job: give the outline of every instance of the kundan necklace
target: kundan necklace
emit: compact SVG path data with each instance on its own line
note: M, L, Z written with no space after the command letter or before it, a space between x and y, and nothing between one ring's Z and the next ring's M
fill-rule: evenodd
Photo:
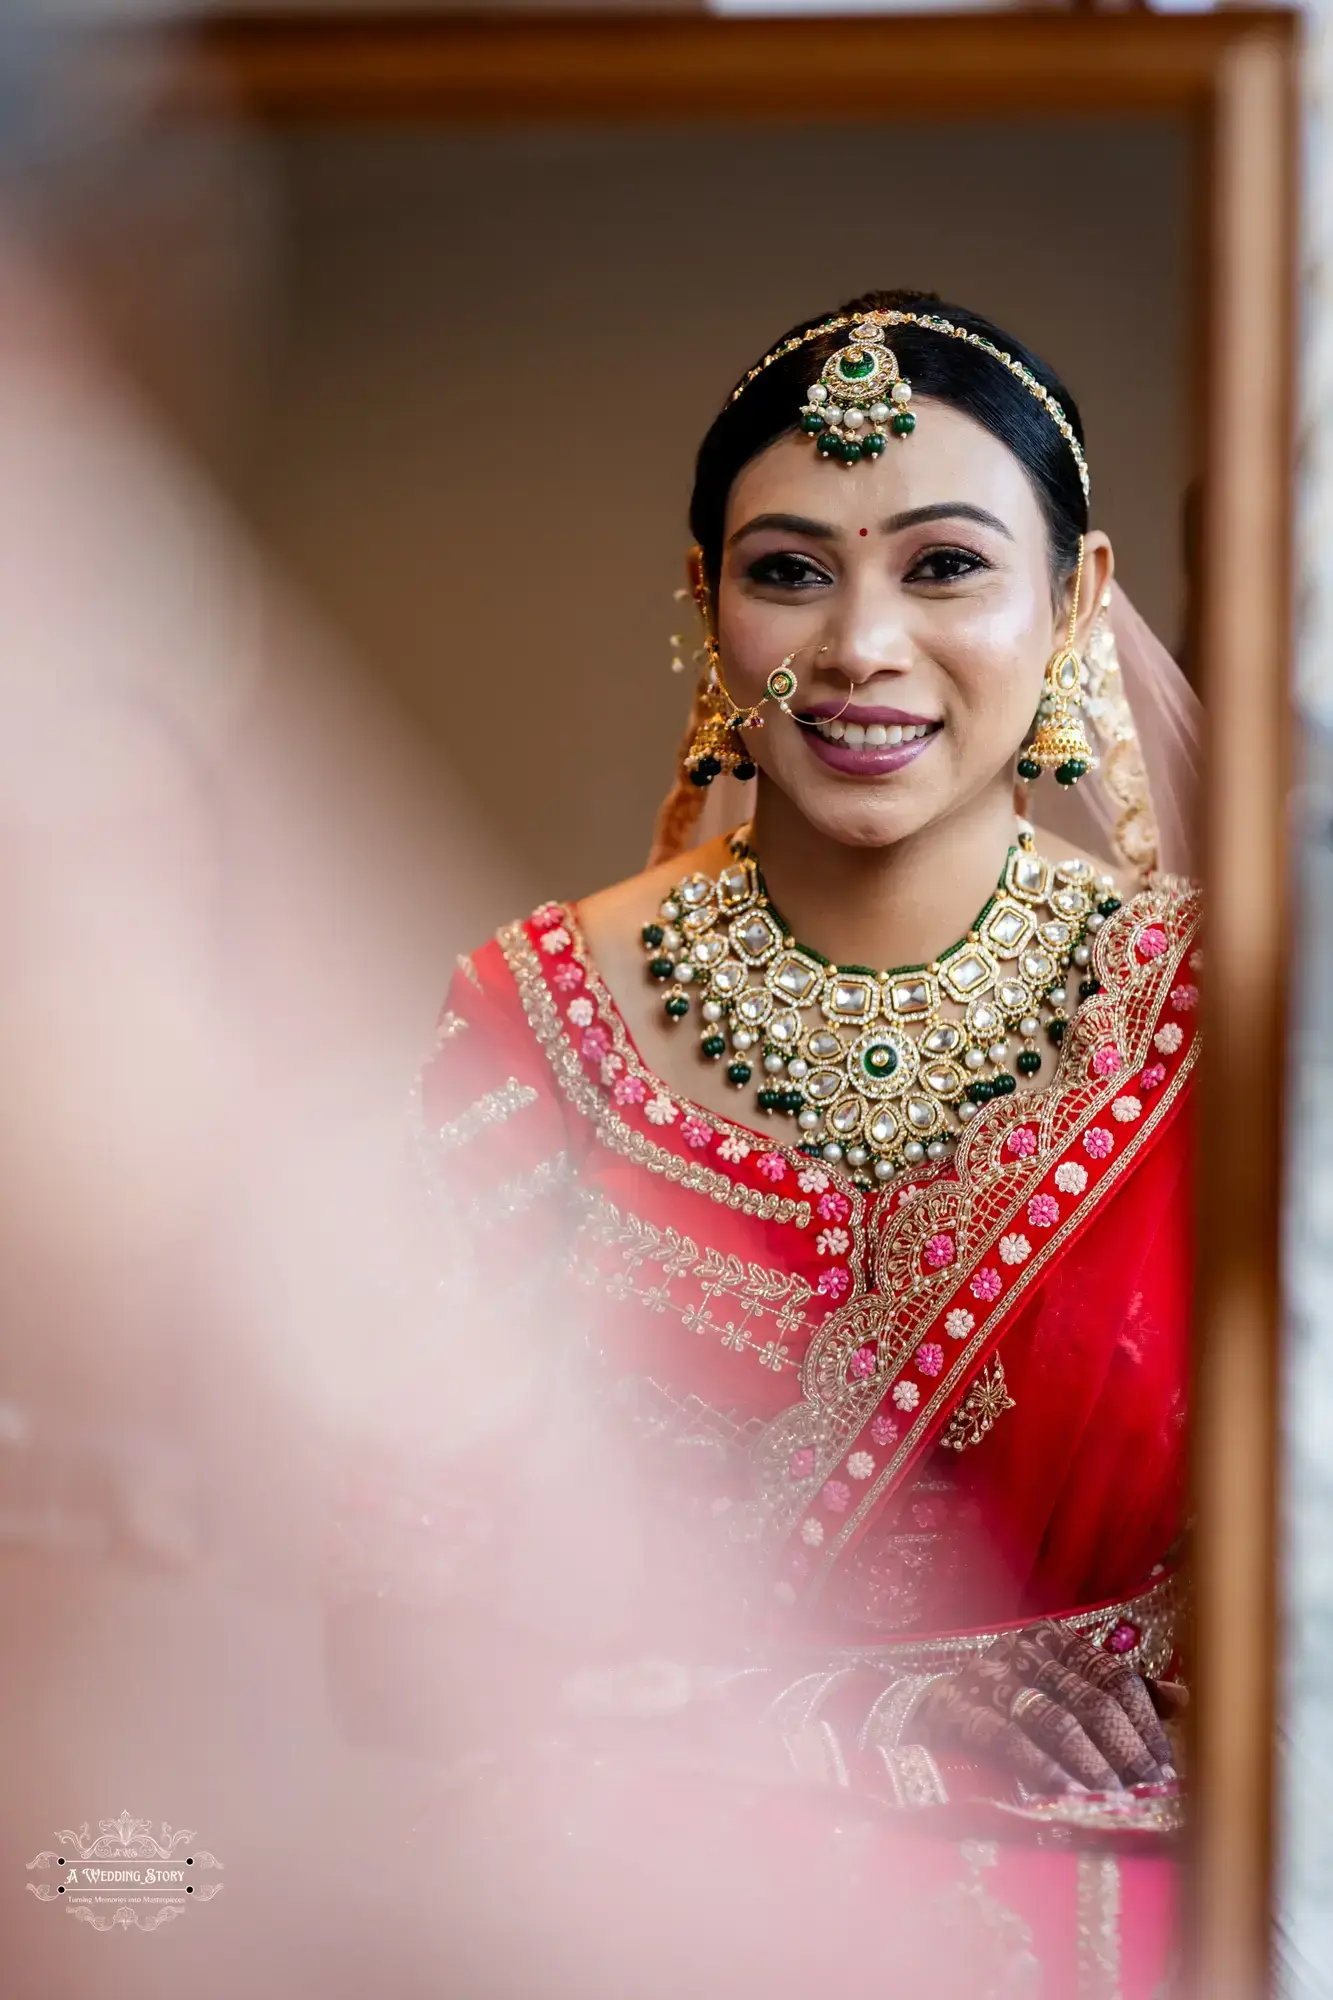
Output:
M1089 975L1090 936L1119 905L1110 879L1079 859L1052 863L1038 854L1026 827L1008 854L996 889L963 939L928 964L882 970L836 965L796 941L770 899L744 829L731 840L732 861L716 876L690 874L673 889L642 933L650 977L665 984L664 1008L669 1020L682 1021L697 1004L702 1017L701 1056L711 1062L729 1058L725 1075L739 1091L757 1079L758 1110L795 1117L803 1151L846 1166L867 1186L925 1158L940 1159L984 1102L1016 1089L1009 1038L1020 1037L1014 1068L1026 1077L1041 1070L1040 1031L1057 1048L1067 1028L1071 977L1081 971L1078 999L1090 997L1099 983Z

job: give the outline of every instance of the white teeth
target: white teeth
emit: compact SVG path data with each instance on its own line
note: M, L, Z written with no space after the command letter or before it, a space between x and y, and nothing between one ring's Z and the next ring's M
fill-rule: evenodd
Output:
M820 735L827 741L842 742L853 748L870 748L890 747L924 738L930 733L931 724L887 725L876 723L865 725L834 718L820 721L814 725Z

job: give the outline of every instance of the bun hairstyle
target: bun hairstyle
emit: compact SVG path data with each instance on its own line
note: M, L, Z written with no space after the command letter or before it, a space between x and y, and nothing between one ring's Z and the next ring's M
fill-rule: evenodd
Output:
M962 410L1013 451L1027 473L1048 528L1053 583L1059 585L1076 567L1079 539L1088 528L1088 506L1073 453L1046 407L1009 370L988 354L946 334L913 325L897 325L885 334L916 397L931 397ZM714 594L719 580L727 499L737 475L748 462L783 435L798 428L808 385L816 381L828 356L848 343L846 327L814 338L775 360L724 405L699 446L689 520ZM835 310L799 324L773 344L775 348L832 318L885 309L939 315L991 342L1029 370L1062 407L1081 446L1084 442L1081 418L1071 395L1053 371L1011 336L981 316L919 291L866 292ZM915 440L888 448L913 450Z

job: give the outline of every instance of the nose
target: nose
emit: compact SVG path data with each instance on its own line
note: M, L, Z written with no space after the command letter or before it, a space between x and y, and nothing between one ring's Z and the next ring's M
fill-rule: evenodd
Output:
M837 670L854 686L863 685L880 675L901 675L911 670L914 650L900 595L885 587L881 578L865 577L844 591L821 641L823 649L815 655L821 670Z

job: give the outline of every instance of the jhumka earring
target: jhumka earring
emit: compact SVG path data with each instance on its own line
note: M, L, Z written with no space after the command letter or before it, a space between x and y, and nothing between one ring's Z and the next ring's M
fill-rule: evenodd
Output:
M690 551L691 590L704 631L704 675L696 698L693 734L683 762L692 784L704 788L720 775L732 775L743 781L753 778L757 772L741 731L762 726L762 702L746 709L734 702L723 680L708 583L701 549L697 546ZM795 675L790 675L790 692L795 690ZM787 669L783 668L770 675L770 681Z
M1051 657L1046 670L1036 729L1031 744L1024 749L1017 763L1017 775L1024 780L1037 779L1046 768L1054 771L1057 784L1074 785L1090 770L1095 759L1081 720L1080 661L1074 644L1079 608L1084 561L1084 540L1080 538L1066 642Z

